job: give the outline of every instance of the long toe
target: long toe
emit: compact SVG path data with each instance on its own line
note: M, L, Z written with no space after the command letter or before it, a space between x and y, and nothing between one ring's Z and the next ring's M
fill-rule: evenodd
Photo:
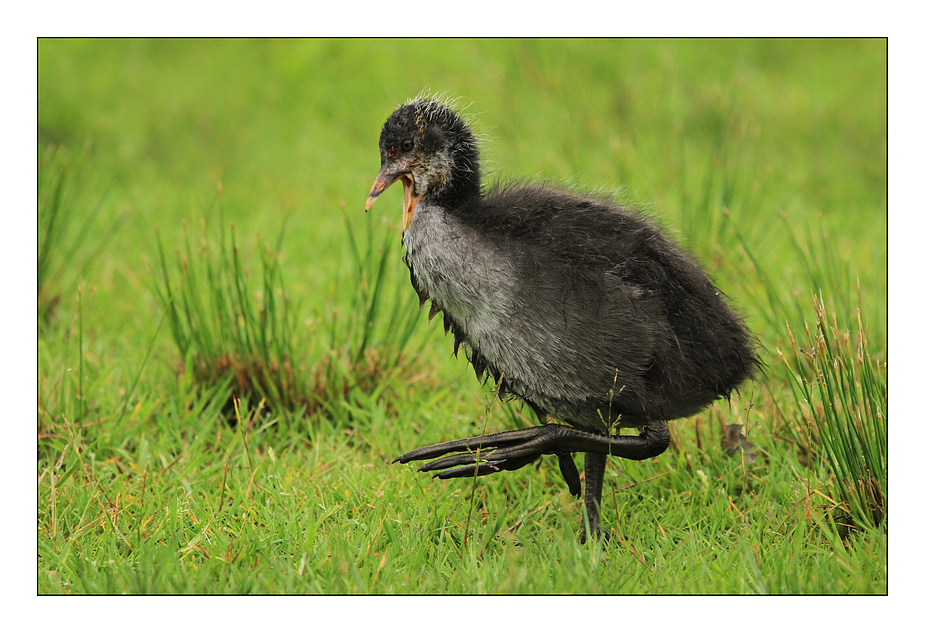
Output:
M392 463L407 463L411 461L431 459L453 452L462 451L477 451L481 449L490 449L520 444L535 438L538 434L542 433L546 426L541 426L521 430L509 431L450 441L423 447L407 452L395 459ZM487 454L488 450L482 450L483 454Z
M503 471L517 470L533 462L541 456L538 454L514 459L481 461L477 463L473 463L433 473L435 478L448 479L475 476L481 476Z
M446 456L428 463L421 467L419 471L426 471L441 470L467 464L485 461L499 463L508 461L520 464L518 468L534 460L542 455L555 452L555 437L548 433L533 433L531 439L527 439L521 443L488 450L478 450ZM541 430L547 427L534 427ZM504 468L510 470L514 468Z

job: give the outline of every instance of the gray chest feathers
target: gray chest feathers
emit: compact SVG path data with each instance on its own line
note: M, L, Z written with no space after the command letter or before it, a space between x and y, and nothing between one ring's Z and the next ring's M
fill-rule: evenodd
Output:
M517 328L510 330L510 323L515 314L515 298L518 279L510 258L505 257L495 246L439 207L425 207L417 212L403 238L408 261L420 290L429 297L436 307L444 311L457 326L465 343L478 350L495 366L516 364L519 374L532 370L524 358L517 362L517 344L522 341L510 338L517 335Z
M580 426L598 427L635 408L630 401L643 390L640 382L654 352L651 332L640 326L639 311L656 310L638 290L629 287L604 272L591 279L581 273L564 270L562 266L511 241L503 245L473 229L439 207L425 204L420 205L403 237L408 262L420 291L449 316L464 344L484 357L493 373L502 375L508 390L530 401L535 407ZM622 423L634 426L631 414Z

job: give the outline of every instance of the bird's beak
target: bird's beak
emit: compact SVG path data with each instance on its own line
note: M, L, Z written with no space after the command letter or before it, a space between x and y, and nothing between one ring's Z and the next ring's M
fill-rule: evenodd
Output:
M386 165L380 171L372 188L365 206L367 212L380 194L393 184L397 180L401 180L404 188L403 207L403 231L407 230L410 223L416 206L420 198L420 194L414 196L414 179L412 173L396 173L391 166Z

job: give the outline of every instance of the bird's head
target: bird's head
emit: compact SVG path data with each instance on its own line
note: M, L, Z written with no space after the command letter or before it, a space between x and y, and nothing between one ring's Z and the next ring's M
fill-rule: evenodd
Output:
M479 195L479 159L475 138L467 125L448 105L433 99L413 100L394 111L386 121L381 132L379 144L381 167L366 203L367 212L382 192L400 179L404 188L403 211L403 230L407 229L418 203L424 198L449 207L460 204L468 198Z

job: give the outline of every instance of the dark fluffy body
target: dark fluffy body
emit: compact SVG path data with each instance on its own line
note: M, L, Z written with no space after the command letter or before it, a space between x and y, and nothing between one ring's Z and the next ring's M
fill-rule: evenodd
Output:
M547 380L571 387L568 398L544 397L552 385L525 384L501 359L489 359L472 347L463 326L450 314L444 315L459 344L466 346L479 377L485 369L497 380L504 374L503 388L530 403L541 418L548 414L583 428L600 429L602 420L622 426L643 426L648 420L669 420L692 415L718 398L725 397L751 375L757 364L748 332L695 261L646 220L614 204L536 186L509 186L487 191L450 212L506 256L517 274L516 321L508 327L534 333L536 339L556 338L570 344L559 347L537 345L532 351L538 364L553 368ZM412 282L422 299L430 298L417 281L410 260Z

